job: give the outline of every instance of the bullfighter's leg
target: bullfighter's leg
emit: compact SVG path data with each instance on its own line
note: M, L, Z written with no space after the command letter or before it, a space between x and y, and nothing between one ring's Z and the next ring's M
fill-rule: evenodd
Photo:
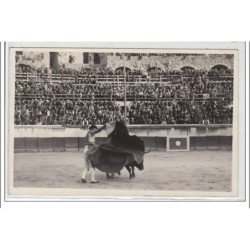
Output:
M92 184L99 183L99 181L95 179L95 169L92 167L90 167L91 181Z
M86 183L87 181L86 176L88 171L90 171L90 174L91 172L91 167L92 169L91 163L88 157L88 153L89 152L85 153L84 162L84 164L85 162L84 167L81 180L83 182L81 183ZM91 176L91 180L92 182L92 177L93 173Z
M81 181L82 183L86 183L87 182L86 177L87 170L85 167L82 174Z
M88 147L89 146L85 145L84 150L84 155L83 153L84 157L84 162L83 171L82 175L81 180L82 183L86 183L87 182L86 177L86 175L89 169L89 162L87 158L88 157L87 153L88 149Z
M86 177L86 175L89 169L89 160L86 159L86 156L85 158L85 162L83 171L82 175L81 180L82 183L86 183L87 182Z

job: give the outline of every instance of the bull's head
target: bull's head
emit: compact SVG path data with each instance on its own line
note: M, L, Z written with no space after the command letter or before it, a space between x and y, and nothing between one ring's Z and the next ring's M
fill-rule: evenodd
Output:
M136 165L136 166L140 171L144 170L144 166L143 161L141 163Z

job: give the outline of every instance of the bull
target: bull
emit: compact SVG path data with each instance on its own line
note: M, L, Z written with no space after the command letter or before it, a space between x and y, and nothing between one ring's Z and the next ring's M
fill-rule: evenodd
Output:
M135 173L134 169L136 166L140 171L144 169L144 160L145 148L144 141L135 135L131 136L129 135L127 127L121 122L118 121L107 124L106 128L108 135L108 142L100 145L98 147L89 157L92 166L103 172L105 172L108 178L112 178L116 172L118 175L124 167L128 170L130 179L131 178L135 177Z

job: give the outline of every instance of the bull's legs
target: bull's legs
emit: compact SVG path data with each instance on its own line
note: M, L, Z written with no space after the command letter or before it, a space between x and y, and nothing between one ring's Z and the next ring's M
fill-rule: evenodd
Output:
M106 175L107 179L111 179L114 178L115 173L110 173L106 172ZM118 175L122 174L119 172L121 171L117 172Z
M134 166L131 167L132 171L132 178L135 178L135 175Z
M114 177L114 173L106 173L106 177L109 179L110 179Z
M125 166L127 170L129 173L129 177L132 178L132 175L130 166Z

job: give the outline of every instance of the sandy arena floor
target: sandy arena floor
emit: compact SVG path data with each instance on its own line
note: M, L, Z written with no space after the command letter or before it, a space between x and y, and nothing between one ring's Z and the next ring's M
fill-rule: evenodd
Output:
M78 152L32 153L15 153L14 180L14 187L21 187L59 188L81 188L122 189L129 189L164 190L187 191L230 191L231 187L231 169L232 153L229 151L203 151L201 152L193 151L191 152L152 152L145 155L145 168L142 172L136 169L136 178L130 180L127 170L123 169L120 176L116 175L112 180L106 178L106 174L97 170L96 177L101 183L95 185L88 183L83 185L80 181L82 172L83 158L83 154Z

